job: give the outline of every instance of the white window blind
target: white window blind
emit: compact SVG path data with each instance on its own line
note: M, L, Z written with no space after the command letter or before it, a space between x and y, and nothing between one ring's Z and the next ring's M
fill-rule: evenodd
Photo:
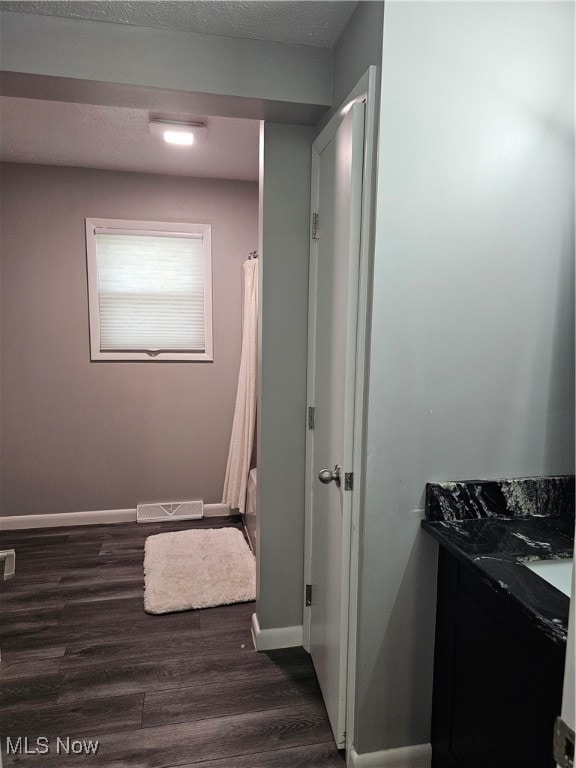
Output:
M97 300L97 327L92 327L93 359L211 359L211 296L210 263L205 232L139 231L96 226L93 230L95 264L93 270L97 287L91 286L92 301ZM98 349L94 350L96 340Z

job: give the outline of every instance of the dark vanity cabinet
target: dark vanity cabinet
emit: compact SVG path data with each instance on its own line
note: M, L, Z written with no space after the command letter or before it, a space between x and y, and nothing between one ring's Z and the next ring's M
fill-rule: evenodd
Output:
M439 554L437 619L436 627L432 726L433 768L555 768L552 752L554 722L561 709L565 644L549 636L519 604L473 567L440 545Z

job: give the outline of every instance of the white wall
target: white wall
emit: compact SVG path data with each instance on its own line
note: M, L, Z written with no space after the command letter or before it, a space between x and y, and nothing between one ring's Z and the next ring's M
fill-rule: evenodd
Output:
M435 547L419 529L426 481L567 473L574 472L574 158L573 107L574 20L572 3L389 2L385 5L371 365L368 420L366 505L363 534L358 643L358 691L355 746L359 753L429 742L435 588Z

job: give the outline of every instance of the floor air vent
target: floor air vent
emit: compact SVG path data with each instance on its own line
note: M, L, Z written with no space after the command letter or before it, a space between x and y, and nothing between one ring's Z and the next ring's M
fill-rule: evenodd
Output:
M175 520L198 519L203 517L204 513L202 500L196 500L192 501L186 501L166 503L155 503L141 504L137 505L137 522L149 522L153 521L158 522L170 520Z

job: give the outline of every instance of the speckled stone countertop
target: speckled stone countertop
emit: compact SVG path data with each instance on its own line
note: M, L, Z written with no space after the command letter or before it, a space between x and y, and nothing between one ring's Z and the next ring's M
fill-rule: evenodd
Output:
M471 481L428 484L426 490L426 517L421 526L457 558L472 567L482 579L514 601L542 630L553 642L566 644L569 598L523 565L530 560L573 557L574 546L574 476L528 478L487 481Z

